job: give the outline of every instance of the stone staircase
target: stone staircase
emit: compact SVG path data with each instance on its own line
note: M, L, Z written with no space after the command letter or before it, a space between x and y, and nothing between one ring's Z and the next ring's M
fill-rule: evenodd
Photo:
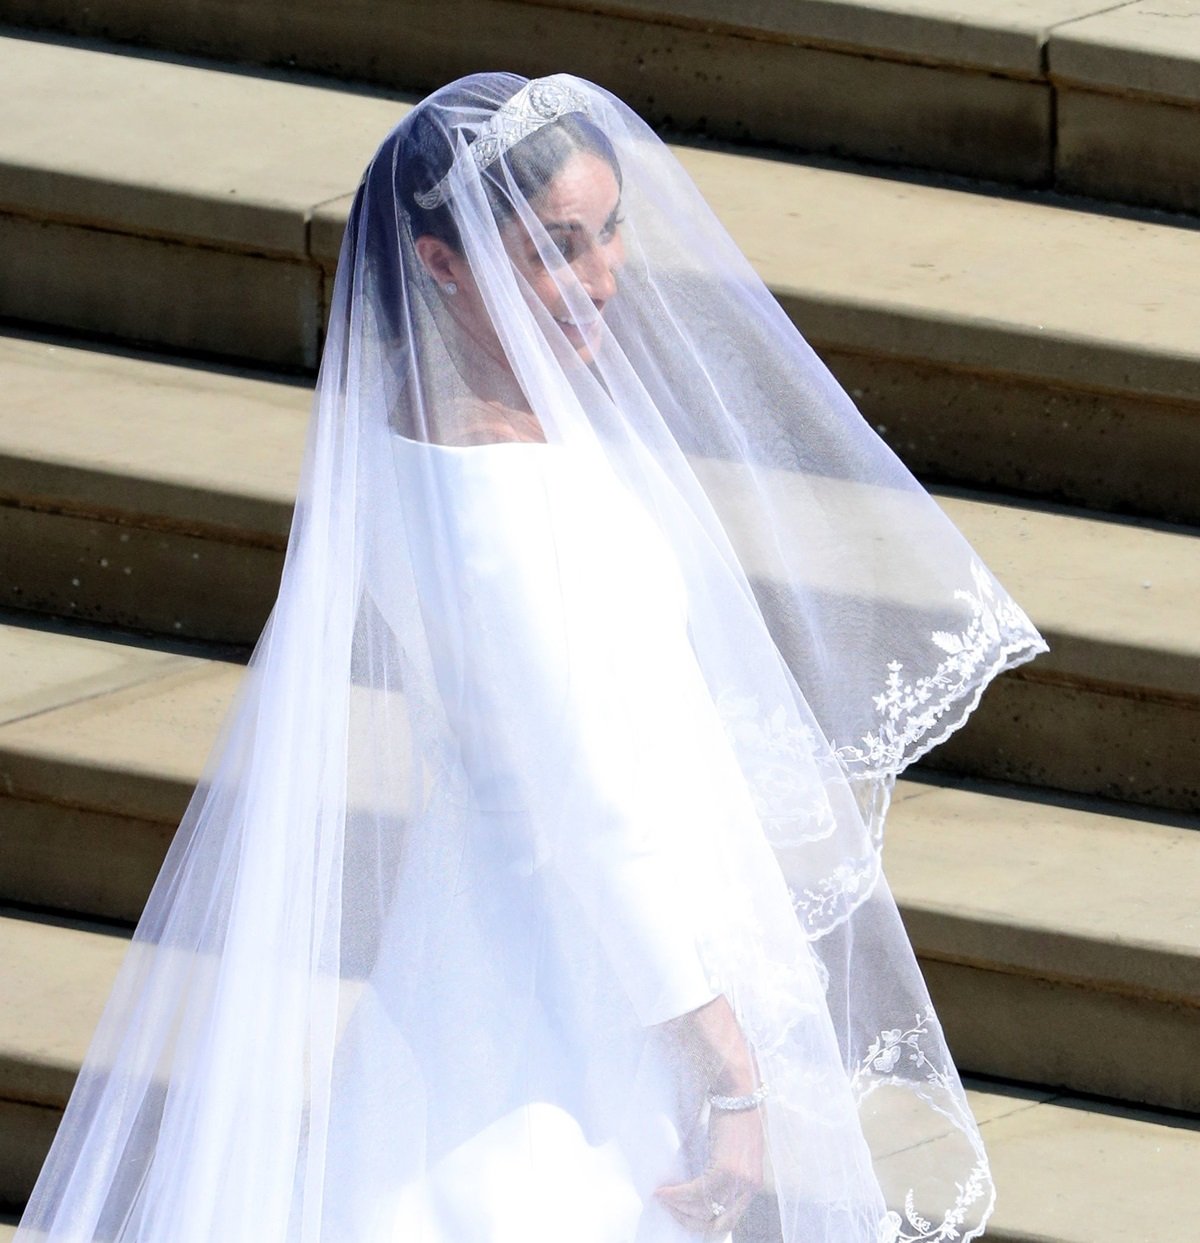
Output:
M0 1202L16 1212L30 1189L128 935L277 586L332 268L354 185L375 144L408 106L399 96L480 66L581 72L611 86L650 116L693 134L677 154L789 313L1042 628L1053 652L994 686L970 725L897 792L887 859L890 876L984 1128L1001 1193L990 1237L1010 1243L1113 1243L1188 1238L1200 1216L1200 817L1200 228L1200 12L1190 0L975 0L762 0L734 19L713 0L465 0L349 3L0 0L0 169L0 669ZM804 160L707 142L714 137L808 149Z

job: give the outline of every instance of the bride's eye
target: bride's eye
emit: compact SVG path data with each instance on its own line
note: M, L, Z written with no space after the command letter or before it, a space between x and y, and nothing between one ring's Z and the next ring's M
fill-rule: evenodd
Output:
M625 220L624 215L611 217L599 234L599 239L603 244L613 240L620 226Z

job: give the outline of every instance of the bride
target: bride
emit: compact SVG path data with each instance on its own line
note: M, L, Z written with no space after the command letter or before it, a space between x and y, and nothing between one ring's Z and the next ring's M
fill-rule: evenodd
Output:
M702 1236L748 1243L871 1243L975 1237L992 1207L987 1160L878 862L883 820L895 775L962 723L993 675L1043 650L1038 634L933 503L871 431L771 298L662 143L620 101L578 78L467 77L428 97L385 140L364 175L347 228L283 583L235 706L148 903L17 1239L136 1243L553 1243L679 1243Z

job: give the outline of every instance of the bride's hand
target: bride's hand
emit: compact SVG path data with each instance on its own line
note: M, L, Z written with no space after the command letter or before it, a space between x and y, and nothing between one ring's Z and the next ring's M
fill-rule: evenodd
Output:
M703 1236L718 1237L729 1233L762 1185L764 1137L759 1110L720 1111L713 1109L710 1115L708 1137L709 1152L704 1173L688 1182L660 1187L655 1194L659 1200L685 1228Z

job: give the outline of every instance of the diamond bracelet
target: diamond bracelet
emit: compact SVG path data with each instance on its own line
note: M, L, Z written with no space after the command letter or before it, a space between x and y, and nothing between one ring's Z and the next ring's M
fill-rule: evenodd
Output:
M768 1094L768 1089L766 1083L762 1083L750 1094L742 1096L726 1096L713 1093L708 1094L707 1099L711 1107L719 1111L738 1112L755 1109L765 1100Z

